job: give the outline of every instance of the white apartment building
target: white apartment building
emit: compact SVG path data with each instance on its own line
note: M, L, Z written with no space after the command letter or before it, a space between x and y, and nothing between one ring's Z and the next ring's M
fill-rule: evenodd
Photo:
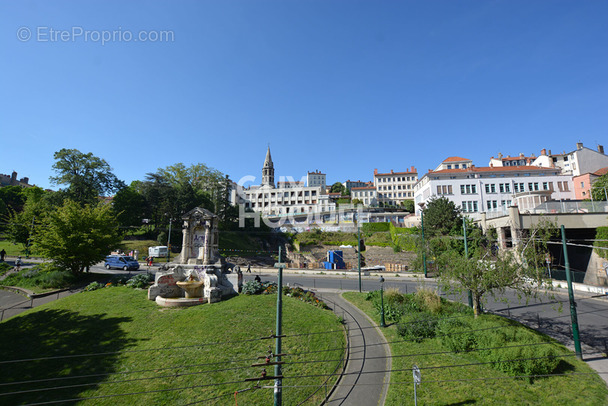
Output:
M325 179L325 175L318 172L308 173L318 177L314 181L321 184L314 186L306 186L304 182L296 181L278 182L276 188L274 180L274 167L270 153L270 149L268 148L262 172L262 185L245 188L239 187L239 203L243 204L245 208L261 213L266 216L275 215L284 215L300 213L311 213L317 211L335 209L335 204L329 200L325 194L325 189L322 185Z
M554 166L562 169L562 173L577 176L587 173L592 173L600 169L608 166L608 156L604 153L604 149L602 145L597 145L597 151L591 149L583 146L583 143L576 143L576 150L568 153L553 155L549 152L549 156L551 156Z
M465 169L446 169L427 172L415 186L415 202L416 214L420 214L421 204L425 204L432 198L445 197L452 201L461 208L463 213L476 219L481 212L490 213L498 213L504 211L511 205L516 205L518 200L528 204L539 204L548 199L557 200L570 200L575 198L573 185L571 176L561 174L559 168L549 168L517 165L519 166L481 167L470 166Z
M363 202L363 205L368 207L373 206L377 206L378 204L376 188L373 186L366 186L362 187L351 187L351 201L357 199Z
M399 206L404 200L412 200L414 197L414 187L418 181L418 174L415 167L413 167L405 172L395 172L392 170L388 173L379 173L377 169L374 170L374 186L376 190L376 195L378 202L387 205Z

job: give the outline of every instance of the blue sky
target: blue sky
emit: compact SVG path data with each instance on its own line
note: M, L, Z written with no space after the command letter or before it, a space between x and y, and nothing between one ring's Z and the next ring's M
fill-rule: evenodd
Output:
M383 172L405 170L415 165L421 175L449 156L470 157L477 166L485 166L493 155L538 154L543 147L557 152L574 150L577 141L591 148L608 144L608 0L565 1L456 1L237 0L193 1L0 1L0 173L17 172L39 186L50 187L54 151L71 147L106 159L118 177L128 183L167 165L204 163L229 175L235 181L248 174L260 178L267 145L271 147L276 176L299 177L317 169L326 173L328 182L372 179L374 167ZM133 41L142 32L171 31L172 41ZM114 39L102 44L103 31L114 32ZM51 31L65 31L65 40L51 38Z

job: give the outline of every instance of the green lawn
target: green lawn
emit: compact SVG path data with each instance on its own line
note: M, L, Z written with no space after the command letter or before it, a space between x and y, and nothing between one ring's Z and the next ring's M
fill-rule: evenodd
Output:
M505 373L492 368L488 365L465 366L450 368L432 368L453 365L471 364L479 362L474 353L446 353L447 349L441 345L438 338L425 339L419 343L404 340L397 332L397 327L393 325L382 330L391 347L392 361L391 385L388 392L386 405L414 405L412 368L415 364L421 369L422 383L417 389L418 405L459 405L472 404L495 405L608 405L608 390L603 380L587 365L571 356L562 358L555 372L567 375L529 380L510 377ZM371 301L365 300L366 295L361 293L347 292L343 296L365 312L379 325L380 318ZM572 355L566 348L556 343L552 343L558 353ZM576 375L572 373L583 373L586 375Z
M274 344L274 340L260 340L275 329L276 295L238 296L222 302L181 309L162 308L146 298L146 291L119 286L74 295L37 308L0 323L0 404L19 404L79 398L106 397L81 401L85 405L114 405L118 404L155 405L167 404L181 405L218 397L200 404L235 404L234 391L252 388L256 382L244 382L244 378L260 376L261 368L250 366ZM316 390L309 385L322 385L323 377L295 378L299 376L331 373L339 362L308 363L303 361L340 360L345 342L341 325L334 314L289 297L284 297L283 351L292 355L285 357L283 385L297 385L301 387L284 389L283 398L286 405L297 405ZM272 404L273 389L256 389L238 393L238 404ZM42 388L59 386L63 389L8 395L12 391L32 391ZM315 394L309 404L319 404L325 393L324 388ZM25 362L11 363L5 361L31 359ZM267 367L268 376L274 373L273 367ZM112 397L124 393L138 393L133 395ZM4 385L12 382L25 382L17 385ZM306 334L333 331L328 334ZM58 378L63 380L39 381ZM272 381L260 382L272 385Z

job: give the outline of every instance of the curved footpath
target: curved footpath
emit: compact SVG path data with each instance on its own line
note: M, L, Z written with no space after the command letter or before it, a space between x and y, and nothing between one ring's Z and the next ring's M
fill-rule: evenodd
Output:
M320 289L317 294L330 306L336 314L343 318L348 334L348 357L344 374L335 387L326 404L331 405L383 405L384 403L390 380L390 372L391 366L390 349L383 335L376 324L357 308L341 297L339 292Z

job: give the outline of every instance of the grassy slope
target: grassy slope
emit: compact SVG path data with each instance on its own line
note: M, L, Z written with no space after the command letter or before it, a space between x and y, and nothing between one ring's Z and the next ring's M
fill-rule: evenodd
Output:
M382 330L388 342L391 342L392 370L404 370L391 373L391 382L412 382L404 388L402 384L390 385L386 405L403 405L414 404L413 394L413 381L411 369L415 364L421 368L422 384L417 390L419 405L491 404L502 405L606 405L608 400L608 390L602 379L589 367L583 362L570 357L565 358L558 368L560 373L576 372L590 374L575 376L562 376L537 379L531 384L527 380L511 378L505 379L507 375L488 366L480 365L472 367L465 367L434 369L423 369L429 367L473 363L478 362L472 355L460 354L417 355L447 351L434 339L428 339L420 343L404 342L397 333L395 325ZM371 302L365 300L365 294L347 292L343 296L369 315L379 325L380 319ZM559 345L561 353L568 353L567 349ZM481 378L499 378L494 380L473 380ZM452 381L434 383L430 381Z
M0 404L10 404L107 395L207 385L213 386L85 401L79 404L111 405L120 404L182 404L219 396L223 396L206 404L234 404L233 391L253 386L242 381L246 378L259 376L261 369L249 367L256 357L265 355L269 345L274 349L274 340L258 340L259 337L268 336L275 326L276 295L239 296L223 302L182 309L161 308L146 298L146 291L115 287L75 295L34 309L0 324L0 360L19 359L120 351L120 354L34 361L14 364L0 364L0 381L6 382L72 375L101 374L147 370L143 372L90 377L82 379L47 383L51 386L90 383L94 385L0 398ZM284 333L288 335L342 329L334 314L287 297L284 301ZM294 353L344 347L344 337L341 331L336 333L283 338L283 352ZM328 373L336 367L336 362L285 365L284 376ZM273 395L271 389L250 390L238 395L238 400L244 404L271 404ZM289 362L306 360L339 359L343 351L339 350L283 358ZM285 388L284 403L288 406L304 399L313 388ZM286 379L284 385L319 385L323 378ZM0 388L0 392L39 388L41 383ZM127 382L120 381L140 378L158 378ZM214 385L232 381L239 382L231 385ZM317 405L322 397L319 393L314 401ZM268 367L268 374L273 375L273 367ZM163 369L183 365L180 369ZM195 374L176 376L177 371L183 374ZM211 345L218 342L231 344Z

